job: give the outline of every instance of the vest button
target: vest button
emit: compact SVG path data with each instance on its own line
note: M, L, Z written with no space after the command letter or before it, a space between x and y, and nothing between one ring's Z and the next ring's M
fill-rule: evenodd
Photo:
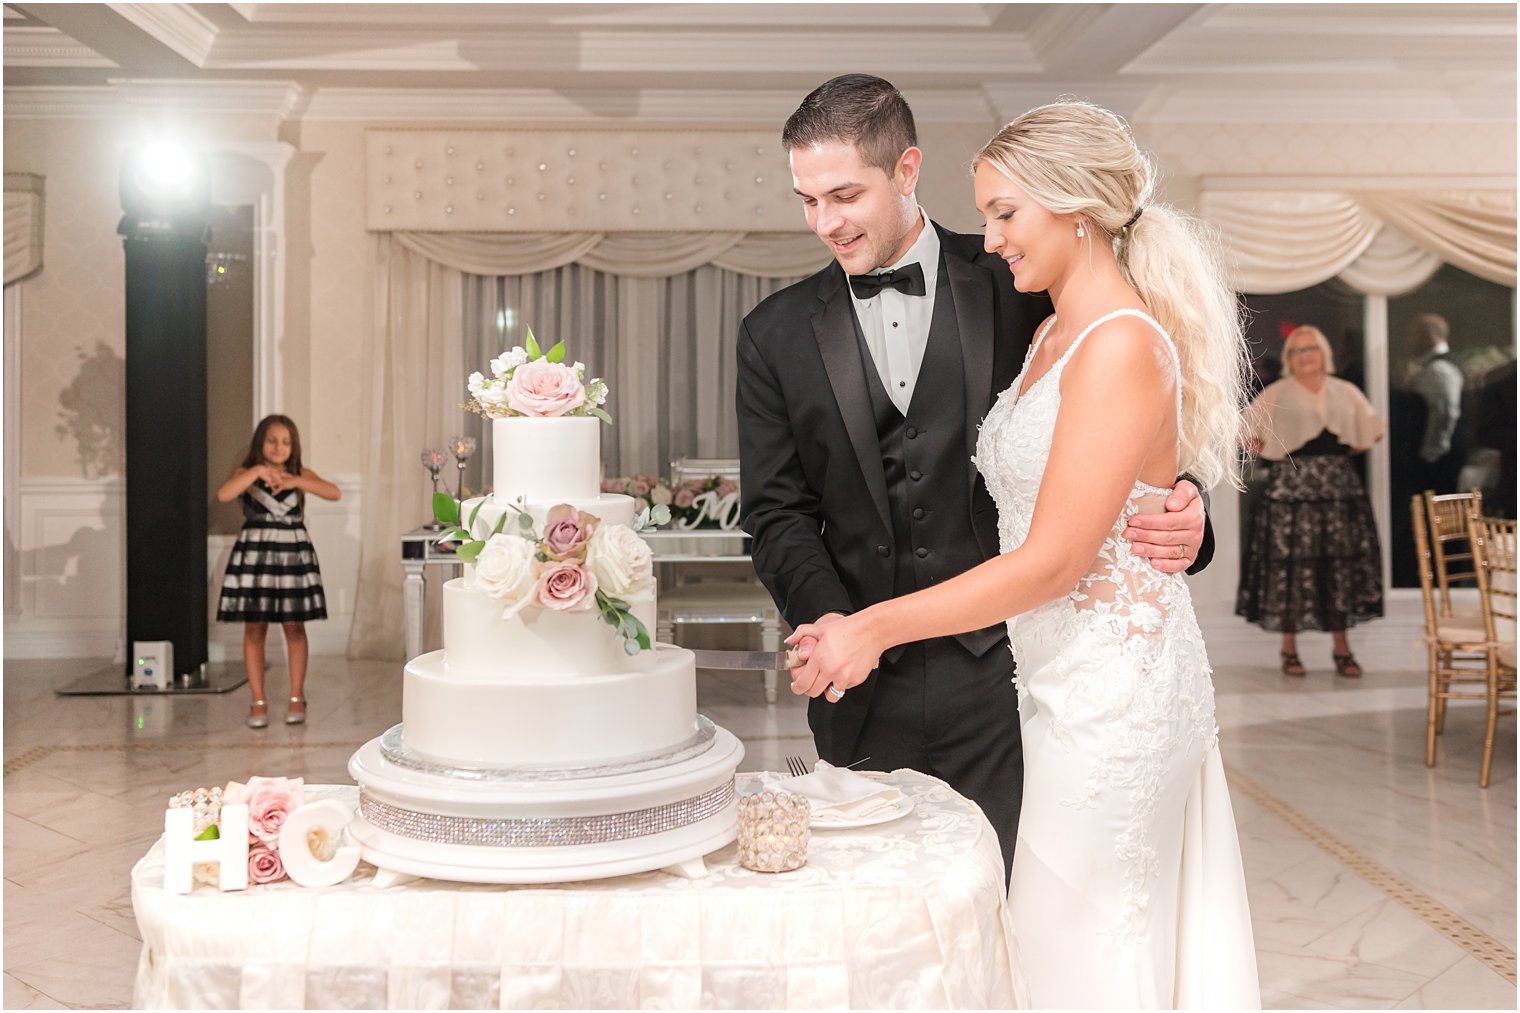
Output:
M912 480L916 481L921 480L923 476L920 470L915 469L915 470L910 471L909 476Z
M920 559L925 558L929 555L929 549L922 547L916 549L916 554Z
M922 519L926 512L921 508L915 508L912 513L913 518L917 520Z
M914 439L918 434L918 430L911 426L906 428L905 434L908 439Z
M886 545L877 545L876 550L877 554L882 557L888 557L890 554L890 548Z

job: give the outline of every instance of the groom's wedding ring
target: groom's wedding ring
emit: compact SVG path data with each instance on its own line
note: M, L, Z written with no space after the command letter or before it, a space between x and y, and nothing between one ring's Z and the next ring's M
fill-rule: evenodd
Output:
M835 701L841 700L844 696L845 692L832 684L827 687L825 692L828 698Z
M1180 544L1176 546L1176 557L1178 560L1185 558L1186 552L1185 546Z

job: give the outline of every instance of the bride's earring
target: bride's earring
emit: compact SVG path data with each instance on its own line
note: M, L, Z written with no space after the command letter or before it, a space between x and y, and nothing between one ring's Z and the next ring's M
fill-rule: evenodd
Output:
M1077 224L1076 232L1077 238L1081 239L1085 237L1085 231L1083 225L1080 223Z

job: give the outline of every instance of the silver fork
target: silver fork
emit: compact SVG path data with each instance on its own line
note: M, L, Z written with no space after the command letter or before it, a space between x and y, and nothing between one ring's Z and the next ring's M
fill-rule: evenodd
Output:
M807 765L800 756L789 756L784 759L790 776L797 777L805 776L809 771Z

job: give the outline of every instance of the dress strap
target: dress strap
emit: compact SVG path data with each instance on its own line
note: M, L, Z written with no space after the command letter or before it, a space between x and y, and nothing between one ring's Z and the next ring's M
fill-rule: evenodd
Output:
M1053 313L1037 332L1034 339L1026 351L1024 366L1026 370L1036 351L1058 318Z
M1054 367L1058 369L1063 367L1089 333L1101 325L1120 316L1132 316L1137 317L1148 323L1163 339L1173 361L1175 381L1174 383L1178 431L1180 435L1182 408L1182 374L1179 355L1172 339L1154 318L1140 310L1128 307L1106 313L1090 323L1079 333Z

